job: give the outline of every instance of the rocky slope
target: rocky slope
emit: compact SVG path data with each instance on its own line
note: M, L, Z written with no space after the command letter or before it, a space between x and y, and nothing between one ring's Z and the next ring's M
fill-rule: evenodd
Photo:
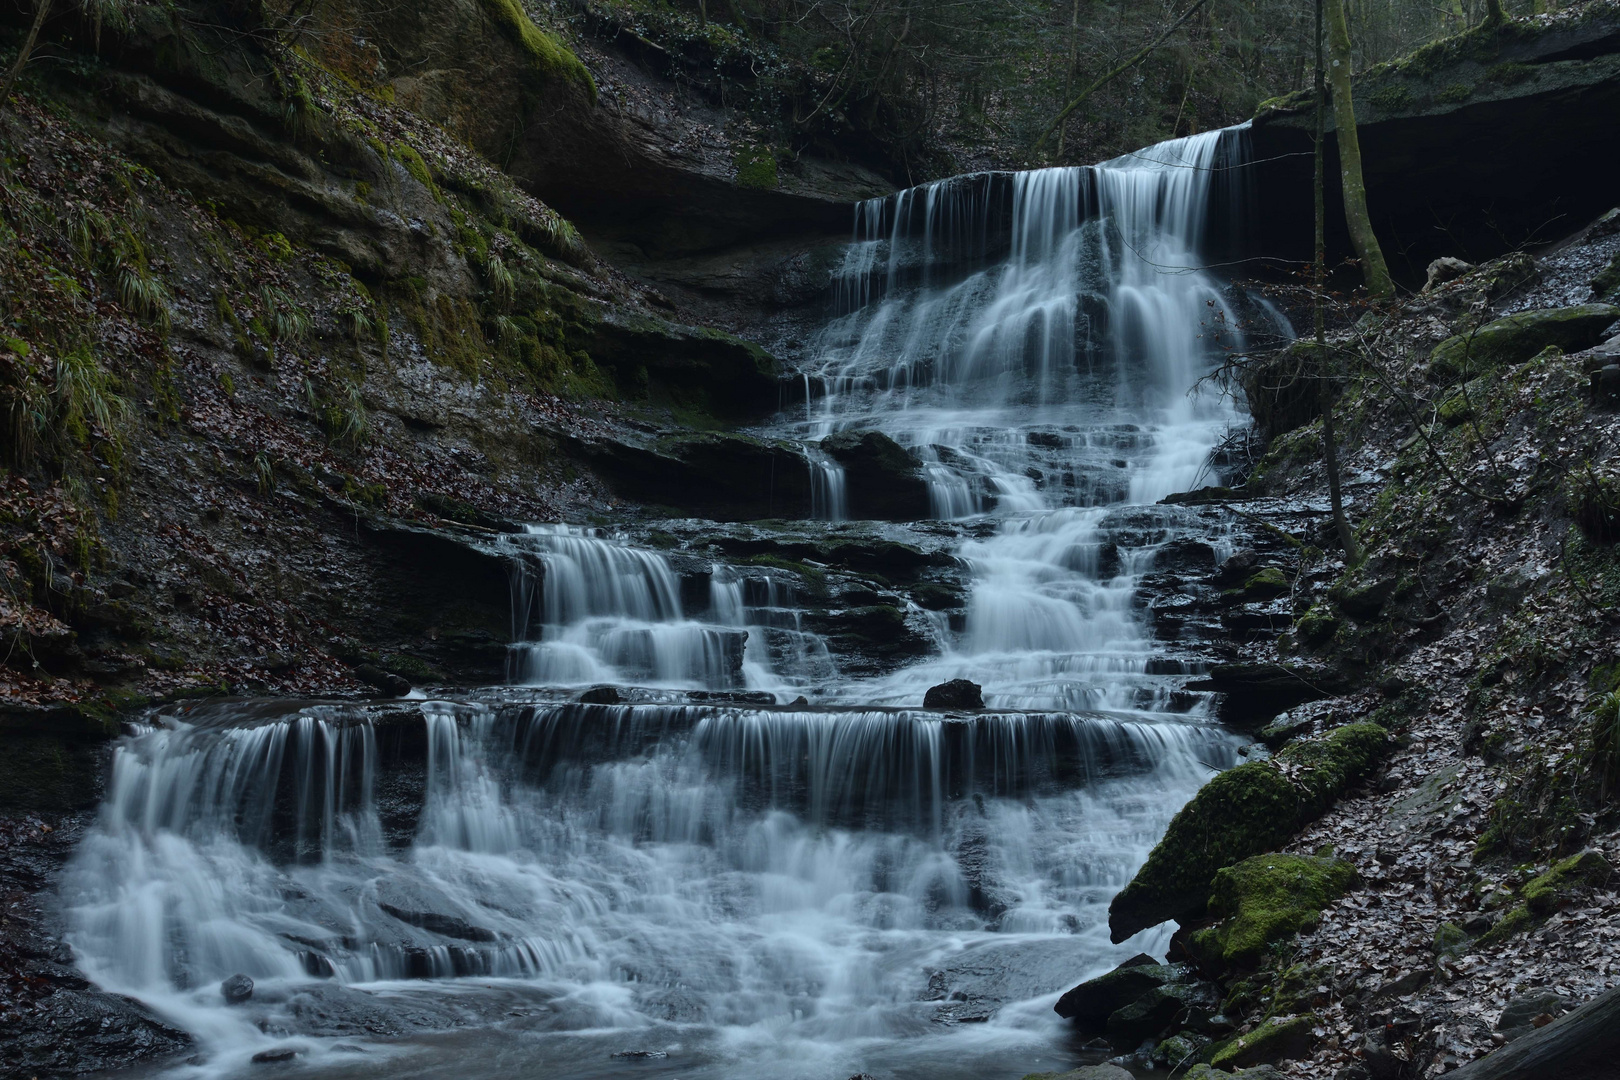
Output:
M1211 676L1235 721L1261 722L1277 757L1223 773L1191 802L1110 913L1116 940L1168 916L1181 922L1167 966L1150 959L1077 989L1058 1007L1085 1031L1148 1060L1196 1068L1187 1075L1278 1062L1286 1075L1390 1078L1440 1075L1524 1036L1620 985L1610 941L1620 932L1620 822L1615 809L1616 598L1615 508L1620 502L1612 465L1620 436L1620 307L1612 306L1620 217L1617 211L1534 258L1514 256L1467 272L1330 336L1347 374L1337 409L1349 431L1346 470L1362 557L1346 566L1325 524L1294 530L1285 557L1268 559L1293 625ZM1322 501L1319 399L1297 346L1242 373L1271 445L1243 487L1206 496L1245 519L1279 496ZM1540 1054L1576 1075L1606 1075L1614 1057L1610 1037L1577 1027L1548 1028Z

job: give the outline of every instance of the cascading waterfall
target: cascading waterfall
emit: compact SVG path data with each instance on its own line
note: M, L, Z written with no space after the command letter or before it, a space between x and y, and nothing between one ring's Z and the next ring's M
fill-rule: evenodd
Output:
M1194 481L1234 412L1195 386L1237 334L1234 293L1200 266L1206 214L1242 132L1182 139L1100 167L956 178L862 205L810 384L809 412L781 418L771 434L805 439L819 471L816 516L846 518L845 470L813 444L834 430L876 426L918 455L939 519L987 514L955 549L973 578L963 621L935 620L936 654L876 678L842 677L824 640L807 628L794 574L641 547L613 531L551 524L499 540L514 569L511 687L372 710L239 704L162 715L118 746L106 803L63 882L71 945L91 979L141 999L199 1038L194 1077L251 1073L254 1053L295 1050L315 1076L559 1075L838 1080L848 1076L997 1080L1074 1062L1050 1005L1060 991L1134 952L1164 947L1164 928L1110 945L1105 910L1179 807L1240 746L1175 679L1197 661L1165 661L1132 598L1160 549L1188 532L1186 512L1152 501ZM956 716L917 708L927 686L956 676L982 683L990 711ZM250 1003L226 1006L218 983L241 972L259 984ZM624 704L578 703L579 688L601 683L633 688Z

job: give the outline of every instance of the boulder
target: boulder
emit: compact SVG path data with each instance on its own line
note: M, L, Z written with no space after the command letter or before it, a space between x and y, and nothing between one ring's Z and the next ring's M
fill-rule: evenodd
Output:
M1309 1056L1313 1041L1312 1030L1318 1020L1313 1014L1268 1020L1246 1034L1238 1036L1221 1045L1214 1053L1210 1062L1213 1068L1223 1070L1299 1059Z
M1139 954L1108 973L1078 985L1063 995L1053 1008L1060 1016L1073 1021L1084 1033L1099 1034L1106 1030L1108 1016L1135 1001L1150 990L1174 981L1180 977L1180 971L1172 966L1159 963L1145 954Z
M609 705L618 705L624 700L616 687L604 685L590 688L584 691L576 700L584 704Z
M1431 372L1440 378L1451 379L1529 360L1550 346L1569 352L1584 350L1600 343L1607 328L1620 319L1620 306L1598 303L1562 308L1527 311L1494 321L1471 333L1456 335L1437 345L1430 355Z
M854 518L910 521L929 518L931 510L928 488L918 459L888 436L878 431L845 431L828 436L821 441L820 448L844 469L849 512Z
M981 686L966 679L955 679L932 687L925 693L924 708L951 710L976 710L985 708Z
M1437 286L1460 277L1474 269L1473 264L1454 257L1447 256L1432 261L1427 268L1426 281L1422 291L1426 293L1431 291Z
M1133 1080L1132 1073L1116 1065L1104 1063L1099 1065L1087 1066L1061 1073L1051 1072L1026 1075L1022 1080Z
M736 433L683 431L646 436L627 429L582 436L565 436L571 450L586 460L615 493L622 497L717 520L736 521L808 516L811 503L810 468L798 445Z
M1204 916L1217 871L1278 847L1331 805L1343 791L1369 774L1389 749L1390 739L1386 730L1370 722L1341 726L1321 739L1299 740L1282 749L1274 760L1246 763L1212 778L1173 818L1165 834L1133 879L1110 904L1110 931L1116 942L1173 917L1188 922Z
M1581 888L1602 886L1613 876L1614 870L1602 853L1594 849L1588 849L1554 864L1548 871L1526 884L1522 892L1524 903L1531 912L1538 916L1549 915L1567 902L1575 891Z
M1191 988L1179 983L1172 982L1153 987L1134 1001L1111 1013L1106 1022L1107 1036L1112 1044L1121 1051L1134 1049L1147 1040L1156 1038L1167 1030L1187 1006Z
M254 983L252 979L244 974L236 974L222 981L220 989L225 1002L232 1005L244 1003L252 998L254 990Z
M1283 854L1267 854L1249 858L1215 873L1208 904L1209 913L1220 921L1213 926L1195 932L1188 940L1188 949L1207 973L1214 974L1256 966L1271 944L1286 940L1303 930L1315 927L1321 909L1348 890L1357 878L1354 868L1345 861Z
M1335 671L1319 665L1303 664L1235 663L1214 666L1205 678L1187 683L1185 689L1193 691L1212 691L1224 695L1217 707L1221 719L1234 726L1250 727L1267 722L1280 713L1295 706L1350 690L1349 680Z
M1592 299L1598 302L1613 303L1620 300L1620 254L1616 254L1611 260L1604 270L1600 271L1591 281Z
M1510 1041L1535 1029L1534 1021L1543 1016L1558 1017L1569 1011L1573 1004L1570 1000L1550 991L1540 990L1527 990L1512 997L1503 1010L1496 1025L1496 1030L1502 1032Z

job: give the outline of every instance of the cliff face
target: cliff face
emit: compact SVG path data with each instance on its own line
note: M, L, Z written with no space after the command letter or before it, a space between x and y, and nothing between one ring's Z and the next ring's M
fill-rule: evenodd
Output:
M1396 273L1419 285L1428 262L1444 254L1478 260L1564 234L1613 204L1612 172L1620 163L1613 118L1620 113L1620 5L1598 2L1554 14L1485 25L1357 75L1354 92L1370 211ZM1272 255L1291 250L1309 258L1311 146L1315 112L1307 92L1262 103L1251 128L1262 204L1271 208L1265 234L1255 240ZM1332 113L1327 110L1329 206L1339 199ZM1349 250L1338 215L1329 213L1330 247Z

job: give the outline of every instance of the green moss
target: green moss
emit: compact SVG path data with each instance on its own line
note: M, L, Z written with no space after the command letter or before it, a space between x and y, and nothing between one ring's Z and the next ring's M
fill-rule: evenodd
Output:
M1318 1019L1312 1014L1300 1016L1264 1023L1247 1033L1229 1040L1218 1047L1213 1054L1210 1063L1213 1069L1230 1069L1305 1057L1312 1043L1311 1031Z
M544 74L576 83L586 89L593 104L597 98L597 88L591 75L576 55L555 37L536 26L517 0L481 0L485 12L506 36L526 52Z
M1330 639L1340 626L1340 620L1330 609L1320 604L1313 606L1294 623L1295 634L1301 641L1316 644Z
M1528 928L1535 921L1527 907L1521 904L1511 909L1480 939L1482 945L1493 945L1507 939Z
M1451 337L1434 348L1430 358L1431 372L1438 377L1451 378L1527 361L1551 345L1569 353L1595 345L1607 327L1620 317L1620 307L1603 304L1588 304L1571 307L1524 312L1492 322L1472 333Z
M1539 916L1549 915L1566 901L1573 890L1585 886L1603 885L1613 873L1613 869L1599 852L1588 850L1569 857L1553 865L1550 869L1527 884L1521 892L1526 906L1532 914Z
M428 188L435 200L442 202L445 197L435 181L432 171L419 152L407 143L401 142L393 145L390 149L391 156L400 163L413 178Z
M1275 761L1246 763L1214 777L1172 820L1165 834L1131 882L1116 896L1110 907L1110 928L1116 941L1167 919L1198 916L1205 910L1212 881L1219 870L1279 846L1303 825L1326 809L1347 787L1363 778L1387 751L1390 742L1387 731L1376 724L1358 723L1336 729L1324 738L1298 741L1285 748ZM1277 767L1279 761L1294 767L1291 780Z
M1434 937L1433 948L1437 957L1446 958L1461 955L1467 948L1471 940L1467 932L1455 923L1446 922L1437 927Z
M1287 593L1289 589L1288 580L1281 569L1274 567L1265 567L1256 572L1245 582L1242 590L1246 599L1266 599Z
M1435 95L1435 100L1440 103L1451 104L1459 104L1468 100L1474 94L1474 86L1463 83L1455 83L1444 88Z
M736 182L740 187L763 190L775 190L779 185L778 165L774 150L770 146L744 145L734 148L733 161L736 172Z
M1505 85L1514 85L1527 81L1535 76L1536 71L1533 66L1516 62L1506 62L1490 67L1486 73L1486 79Z
M1348 890L1357 878L1352 865L1339 860L1280 854L1259 855L1220 870L1214 877L1208 911L1220 920L1216 925L1194 933L1188 946L1204 968L1227 969L1256 967L1271 945L1314 927L1321 910Z
M1370 95L1369 100L1380 109L1386 112L1397 112L1409 106L1412 101L1412 94L1408 88L1399 84L1393 84L1381 88Z

